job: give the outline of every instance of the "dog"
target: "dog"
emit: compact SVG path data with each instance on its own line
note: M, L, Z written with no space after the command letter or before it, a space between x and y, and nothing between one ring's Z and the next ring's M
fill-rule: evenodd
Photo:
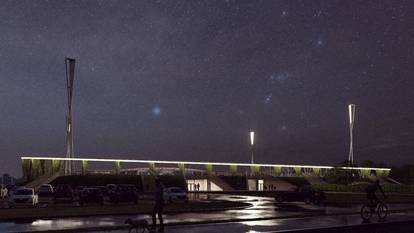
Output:
M144 219L135 219L137 220L131 219L127 219L126 221L125 219L125 224L128 224L129 226L129 233L131 233L132 230L135 229L135 232L138 233L138 229L143 228L142 233L146 230L149 232L150 232L150 229L148 221Z

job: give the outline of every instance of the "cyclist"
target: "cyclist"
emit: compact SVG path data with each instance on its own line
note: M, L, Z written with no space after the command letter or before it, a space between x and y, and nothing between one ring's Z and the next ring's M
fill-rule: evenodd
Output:
M381 190L380 191L385 199L386 197L386 196L380 184L380 182L381 181L377 180L375 182L367 186L366 191L367 198L370 202L371 206L371 211L373 211L380 201L379 200L375 193L376 193L377 190Z

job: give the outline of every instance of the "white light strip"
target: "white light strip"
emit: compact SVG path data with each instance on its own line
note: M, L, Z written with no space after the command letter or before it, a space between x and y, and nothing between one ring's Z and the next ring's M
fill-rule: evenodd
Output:
M242 167L260 166L261 167L275 167L306 168L312 168L331 169L335 167L331 166L322 166L300 165L296 165L274 164L257 164L243 163L209 162L202 162L180 161L174 161L152 160L142 160L120 159L108 159L86 158L69 158L47 157L21 157L22 160L36 159L41 160L49 160L72 161L79 161L102 162L117 162L117 161L125 163L144 163L149 164L147 163L166 164L176 164L199 165L204 165L209 164L217 166L227 166L234 165ZM390 171L390 168L378 168L356 167L338 167L342 169L353 170L379 170Z

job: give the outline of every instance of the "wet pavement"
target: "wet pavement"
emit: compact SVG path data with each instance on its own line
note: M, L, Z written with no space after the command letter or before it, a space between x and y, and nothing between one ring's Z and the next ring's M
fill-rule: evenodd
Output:
M258 221L244 221L228 223L185 226L175 226L166 228L165 232L172 233L222 233L226 232L249 233L266 233L290 230L295 230L311 228L320 228L340 226L347 226L364 224L361 220L361 216L357 215L327 216L311 217L287 219L278 219ZM414 212L410 212L408 213L392 213L386 221L393 221L414 220ZM118 230L120 231L110 231L110 233L125 233L126 231ZM373 218L372 222L376 222L377 218ZM390 233L394 233L391 230Z
M232 229L236 232L267 232L264 230L284 229L291 226L297 226L306 227L309 223L309 226L318 226L321 222L331 224L360 224L360 216L340 216L293 219L274 219L262 221L251 221L255 219L272 218L286 218L301 215L316 215L346 213L354 213L359 211L360 206L333 207L331 206L326 207L322 206L307 205L302 203L295 203L275 204L273 198L262 197L236 196L218 195L210 198L214 199L240 201L251 204L251 208L213 212L172 214L165 214L165 221L167 223L216 221L231 220L240 222L236 223L209 225L201 225L196 228L190 226L184 227L171 227L172 232L210 232L206 230L195 231L195 229L201 229L214 227L218 231L210 231L217 232L225 230L220 228ZM125 215L118 215L116 216L105 216L74 218L52 219L48 219L17 223L9 222L4 222L0 223L0 232L19 232L79 228L109 226L115 226L122 225L127 218L145 219L150 220L150 215L131 216ZM403 209L406 205L391 205L389 209ZM402 214L403 217L412 217L411 214ZM112 231L115 232L125 232L123 231ZM185 230L190 228L190 231Z

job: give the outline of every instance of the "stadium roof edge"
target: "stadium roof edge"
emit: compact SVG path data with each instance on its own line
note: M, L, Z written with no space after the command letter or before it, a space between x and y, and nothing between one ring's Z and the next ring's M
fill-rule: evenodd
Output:
M233 165L243 167L259 166L264 167L288 167L293 168L297 167L304 168L312 168L329 169L336 168L333 166L305 165L298 165L276 164L267 164L253 163L255 164L247 163L241 163L219 162L210 162L188 161L179 161L157 160L145 160L123 159L109 159L87 158L77 158L47 157L25 156L20 158L23 160L29 160L33 159L42 160L47 160L70 161L79 161L102 162L112 162L135 163L145 163L168 164L176 164L199 165L208 165L206 164L217 166L228 166ZM390 168L379 168L357 167L337 167L342 169L351 170L379 170L390 171Z

